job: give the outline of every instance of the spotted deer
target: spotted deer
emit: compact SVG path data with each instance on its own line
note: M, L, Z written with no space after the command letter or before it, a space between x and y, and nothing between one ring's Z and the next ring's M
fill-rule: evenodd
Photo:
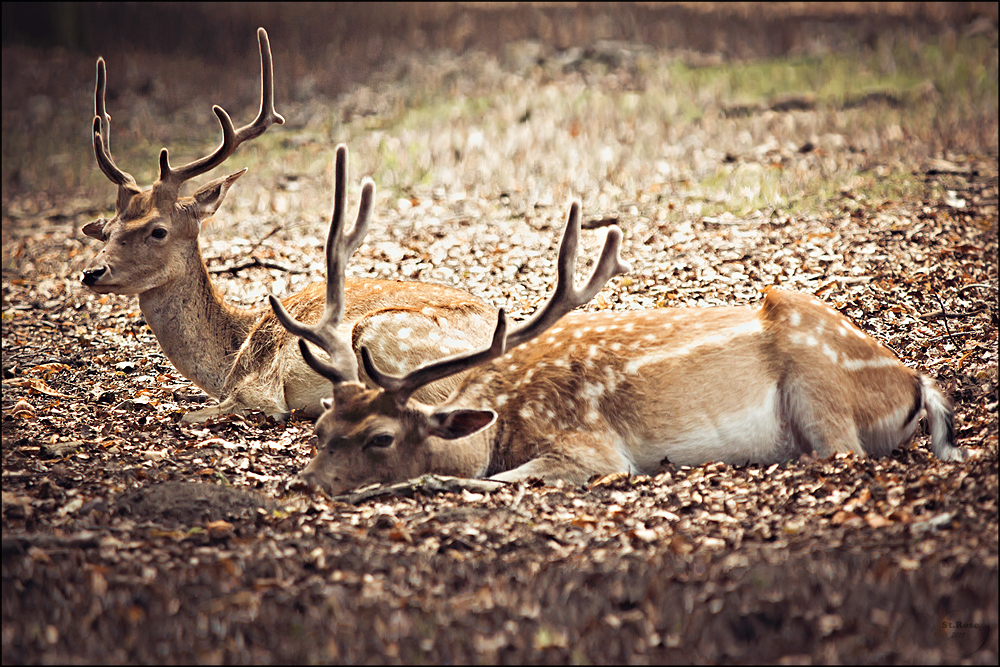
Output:
M106 76L104 58L98 58L93 137L98 166L118 188L115 216L109 220L100 219L84 226L83 232L105 244L82 273L82 284L96 293L137 294L141 311L168 358L180 373L221 403L185 415L183 420L192 422L255 409L282 420L295 408L317 417L322 411L320 399L329 395L329 382L306 366L292 336L278 322L267 307L243 311L226 302L211 281L197 241L203 223L217 211L231 186L247 169L209 182L189 197L179 195L183 183L222 164L243 143L262 135L272 124L285 122L274 110L271 51L264 28L258 30L262 76L261 108L255 121L237 130L223 108L213 107L222 127L223 143L211 154L178 168L170 166L166 147L159 154L160 176L148 191L141 191L133 176L118 168L110 153L110 118L105 109ZM328 363L353 379L359 379L355 344L369 346L382 365L403 372L427 360L477 346L488 339L496 313L485 302L457 288L416 282L358 279L343 282L344 312L340 327L325 338ZM315 322L324 310L325 286L317 283L284 300L285 307L305 322ZM367 177L363 182L355 233L336 252L348 256L359 246L369 223L376 187ZM343 217L346 204L347 148L341 144L336 150L332 224ZM459 380L456 376L427 390L426 400L442 400ZM414 335L403 341L405 331Z
M517 481L532 477L578 483L609 472L655 473L664 461L689 465L711 462L771 464L810 451L823 457L839 452L882 456L910 439L926 411L935 455L946 461L961 461L967 454L954 445L953 416L949 403L928 378L904 366L890 351L866 335L840 314L809 295L774 290L767 293L761 307L674 308L624 312L568 312L590 300L611 277L629 269L619 256L621 231L611 226L600 258L583 290L572 286L579 227L579 203L572 204L561 243L554 295L531 319L508 332L504 310L500 311L490 346L424 364L402 376L386 374L366 348L360 349L364 370L378 388L370 388L318 365L303 345L308 364L334 382L333 399L317 422L318 453L299 477L334 494L369 483L397 481L428 473ZM452 394L440 404L427 404L414 396L421 387L457 373L468 373Z

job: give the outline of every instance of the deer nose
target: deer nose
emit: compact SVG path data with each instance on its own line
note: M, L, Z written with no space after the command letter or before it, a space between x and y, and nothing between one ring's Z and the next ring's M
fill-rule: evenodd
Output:
M298 484L304 485L310 489L321 489L329 495L334 495L332 486L324 481L322 476L311 470L304 470L294 477L294 481Z
M107 271L107 267L99 267L97 268L84 270L81 277L81 282L86 286L90 287L94 286Z
M318 476L314 472L307 470L303 470L295 477L296 481L307 486L312 487L322 486Z

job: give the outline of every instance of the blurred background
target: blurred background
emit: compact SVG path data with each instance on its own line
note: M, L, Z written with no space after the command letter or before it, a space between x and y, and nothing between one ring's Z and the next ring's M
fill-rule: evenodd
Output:
M93 197L110 206L107 182L95 167L90 132L93 114L94 60L101 54L108 62L108 100L115 158L145 186L156 178L156 154L163 145L183 161L205 153L219 141L211 104L223 105L239 126L253 118L260 95L255 28L267 27L274 54L276 106L289 122L236 154L227 167L252 167L241 189L323 176L333 144L348 141L359 168L395 199L412 196L415 188L459 185L471 194L493 197L527 188L526 204L583 195L585 206L607 208L616 191L594 202L607 185L646 189L662 184L723 179L724 190L707 198L738 200L745 187L728 172L749 151L819 149L882 150L893 141L895 155L918 161L947 150L996 152L996 3L343 3L13 3L3 3L3 207L5 220L91 214ZM794 192L846 187L785 179L787 192L751 199L733 211L787 202ZM777 122L765 112L792 113ZM573 178L572 171L590 171L589 178ZM834 164L826 172L849 173ZM273 206L259 200L246 206Z
M475 49L497 54L510 42L533 39L555 50L592 46L602 40L617 40L729 59L795 55L838 46L829 42L848 38L870 46L884 31L905 26L924 34L950 31L982 17L997 21L997 4L988 2L756 3L631 2L615 3L540 2L430 3L193 3L147 2L140 3L4 2L2 44L66 50L93 57L101 54L110 60L134 51L202 59L226 65L232 58L242 62L255 46L245 36L265 25L290 58L277 59L287 75L277 81L289 83L309 74L316 93L332 96L363 79L402 51L417 53L447 48L457 53Z

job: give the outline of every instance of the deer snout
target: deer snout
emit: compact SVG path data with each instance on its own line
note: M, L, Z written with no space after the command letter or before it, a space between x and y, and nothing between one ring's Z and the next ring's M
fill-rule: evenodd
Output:
M329 495L336 495L336 492L332 485L326 482L322 475L311 469L311 465L307 467L294 477L294 482L305 486L311 489L321 489Z
M98 267L85 269L82 273L81 278L82 284L88 287L92 287L96 285L99 280L106 274L108 270L106 266L100 266Z

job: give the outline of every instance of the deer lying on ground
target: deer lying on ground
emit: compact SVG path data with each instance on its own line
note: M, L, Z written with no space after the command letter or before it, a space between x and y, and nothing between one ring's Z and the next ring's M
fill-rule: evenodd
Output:
M382 372L369 350L360 348L365 372L378 388L369 388L318 363L307 347L301 348L308 364L334 382L333 399L317 422L318 454L300 475L303 480L337 494L368 483L400 481L427 473L515 481L533 477L577 483L611 472L654 474L665 460L690 466L710 462L771 464L810 451L822 457L841 452L882 456L911 439L925 410L936 456L947 461L962 461L966 452L954 446L953 415L949 403L928 378L904 366L891 352L855 327L846 318L811 296L781 291L768 291L760 310L747 307L680 308L625 312L568 313L591 299L611 277L630 268L619 257L621 230L611 226L599 261L583 290L573 285L579 226L579 203L572 204L559 252L557 282L552 298L531 319L509 332L502 309L489 347L430 362L398 378ZM433 406L417 399L414 392L428 384L465 371L465 378L446 401ZM328 278L344 271L342 265L329 265ZM282 313L281 322L294 331L295 324ZM322 335L310 339L322 347Z
M222 164L240 144L263 134L271 124L285 122L274 110L271 54L265 30L258 29L262 74L261 108L256 120L236 131L227 113L217 105L213 109L222 126L223 142L212 154L179 168L170 167L167 148L160 151L160 175L149 191L141 191L133 177L116 166L110 151L110 118L105 110L105 63L98 58L95 96L94 145L99 167L118 188L115 217L86 224L83 233L106 243L82 274L82 283L96 293L138 294L141 311L168 358L182 375L222 403L183 416L190 422L256 409L281 420L295 408L315 416L322 412L320 399L329 395L329 381L309 370L289 335L266 308L242 311L225 302L210 280L197 240L202 225L220 206L230 187L246 170L211 181L189 197L179 196L181 184ZM352 344L369 346L382 365L403 372L427 360L477 346L488 340L495 312L481 300L457 288L414 282L356 279L337 287L346 295L342 325L324 339L331 365L356 380L359 361ZM316 321L324 307L324 286L316 284L284 300L288 309L304 321ZM372 181L364 179L355 232L337 252L349 256L360 244L368 227L375 191ZM346 202L347 148L341 144L336 151L333 219L343 218ZM453 378L426 391L426 400L442 400L460 378Z

